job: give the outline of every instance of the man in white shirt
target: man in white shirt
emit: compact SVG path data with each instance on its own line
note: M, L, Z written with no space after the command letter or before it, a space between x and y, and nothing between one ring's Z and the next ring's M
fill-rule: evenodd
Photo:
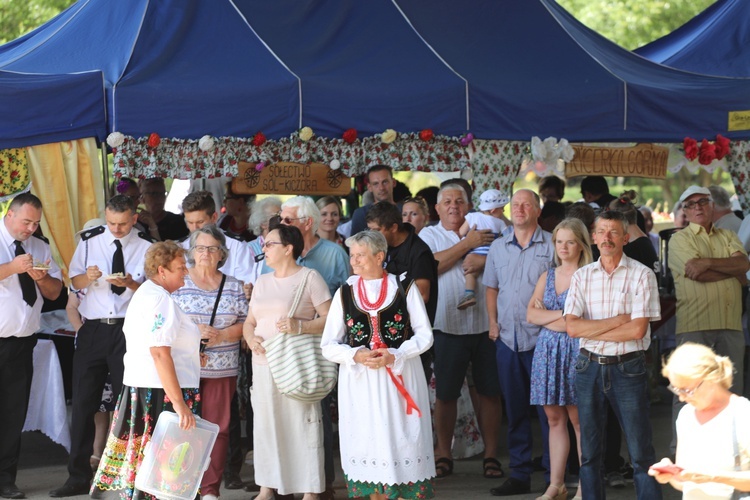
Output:
M3 305L3 313L0 317L0 399L3 409L0 413L0 497L18 499L26 497L15 484L21 441L21 434L27 411L33 372L33 351L37 341L35 333L39 328L43 297L54 300L59 296L62 286L60 269L51 257L50 247L43 237L34 235L42 216L42 203L37 197L26 192L13 199L0 227L0 301Z
M152 242L152 237L132 229L138 218L133 200L123 195L116 195L108 201L105 208L106 226L99 226L83 232L69 267L72 286L78 290L86 290L79 307L79 312L85 320L76 336L76 349L73 360L73 394L71 428L71 449L68 464L69 477L64 485L50 492L50 497L64 497L88 493L89 485L93 475L89 461L93 450L94 432L94 415L101 401L102 390L109 372L114 394L119 395L122 388L126 343L122 329L127 308L134 293L146 278L144 268L145 255Z
M470 362L480 402L478 419L485 446L485 477L502 477L503 473L496 458L499 427L501 416L500 387L497 374L495 346L488 336L488 317L485 310L485 293L482 287L477 290L477 306L461 310L456 308L465 288L464 270L481 273L487 256L473 255L463 259L470 250L491 243L495 237L489 230L481 231L473 229L462 239L458 234L469 208L467 193L460 184L450 183L443 185L438 194L436 209L441 219L437 225L425 227L418 235L429 246L438 262L438 304L434 324L434 370L436 383L435 426L437 437L435 452L437 478L452 474L453 466L451 447L457 413L457 401Z
M662 498L661 488L647 471L655 461L649 412L650 403L647 371L645 365L645 351L650 345L650 321L660 320L660 306L656 278L652 270L625 255L622 250L628 240L627 223L622 212L608 211L600 214L595 220L594 241L602 254L599 260L581 268L573 275L564 309L569 336L580 339L580 353L576 366L576 385L581 433L581 457L580 479L584 498L605 499L605 491L602 473L604 427L607 413L606 402L610 402L624 432L633 468L636 492L638 500L658 500Z

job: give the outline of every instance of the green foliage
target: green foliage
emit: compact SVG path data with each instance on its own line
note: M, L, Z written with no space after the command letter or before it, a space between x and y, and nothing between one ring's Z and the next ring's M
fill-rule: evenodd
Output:
M627 49L633 50L673 31L712 4L715 0L558 0L559 4L585 25Z
M74 0L0 0L0 43L5 43L19 37L46 22L74 3Z

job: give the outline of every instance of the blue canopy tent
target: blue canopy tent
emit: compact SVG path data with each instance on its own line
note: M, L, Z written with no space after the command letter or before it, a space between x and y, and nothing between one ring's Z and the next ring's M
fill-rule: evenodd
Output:
M634 51L636 53L652 61L668 66L700 74L715 75L730 77L750 77L750 3L746 0L718 0L678 29Z
M687 135L705 137L721 133L734 139L750 138L750 131L727 132L729 111L750 109L750 86L746 82L686 73L654 64L621 48L583 25L552 0L476 0L457 5L451 0L394 0L418 32L469 84L471 128L477 137L528 140L531 135L564 137L571 141L680 142Z
M77 74L54 74L42 75L0 71L0 101L3 111L0 115L0 130L11 132L0 134L0 149L19 147L77 139L83 137L101 137L105 134L106 112L103 76L100 70Z

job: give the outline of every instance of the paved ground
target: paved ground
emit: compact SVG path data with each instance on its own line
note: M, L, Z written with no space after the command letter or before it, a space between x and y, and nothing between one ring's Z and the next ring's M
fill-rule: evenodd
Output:
M49 491L62 485L67 477L66 466L67 454L64 449L39 433L24 433L23 437L21 462L18 475L17 485L31 499L47 499ZM481 474L481 458L456 461L454 475L436 482L436 498L450 500L482 498L492 498L488 490L500 484L502 480L491 480L483 478ZM657 403L652 406L652 419L657 460L668 454L668 448L671 437L671 403ZM542 494L544 483L543 473L534 473L532 480L532 494L510 497L521 500L533 499ZM632 499L636 497L633 485L629 484L623 490L607 489L607 497L611 499ZM248 500L253 494L238 490L223 490L221 498L225 500ZM342 475L339 469L336 486L337 498L346 498L344 486L341 480ZM670 488L664 488L664 500L677 500L682 496ZM248 480L252 479L252 468L246 465L242 472L243 479ZM500 460L504 465L508 463L507 448L502 446ZM539 449L540 445L537 439L534 447ZM573 496L575 492L571 490L569 497Z

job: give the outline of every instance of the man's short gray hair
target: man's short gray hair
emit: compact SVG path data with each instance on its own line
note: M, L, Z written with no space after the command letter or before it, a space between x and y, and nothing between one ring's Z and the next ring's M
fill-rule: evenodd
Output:
M248 223L249 228L255 235L260 236L262 232L262 225L265 224L267 225L271 217L280 211L282 203L279 198L271 196L255 201L250 207L251 212Z
M714 206L722 210L732 210L732 204L729 193L722 187L717 185L712 185L708 187L708 188L711 193L711 197L714 203Z
M386 239L379 231L368 230L364 230L346 239L345 244L350 248L354 245L364 245L368 247L374 255L380 252L387 254L388 246Z
M297 208L297 218L309 217L313 220L312 231L313 234L317 233L321 218L320 211L311 198L306 196L295 196L284 202L281 206L282 210L285 208Z
M462 193L462 197L465 202L468 203L468 195L462 185L455 183L449 183L442 186L438 192L437 197L437 203L440 203L442 198L443 192L448 191L458 191Z
M189 249L187 253L187 263L192 266L195 265L195 260L194 255L197 238L202 234L206 234L219 242L221 257L217 265L217 269L222 267L228 258L229 251L226 245L226 238L222 230L213 224L208 224L190 233L189 241Z

